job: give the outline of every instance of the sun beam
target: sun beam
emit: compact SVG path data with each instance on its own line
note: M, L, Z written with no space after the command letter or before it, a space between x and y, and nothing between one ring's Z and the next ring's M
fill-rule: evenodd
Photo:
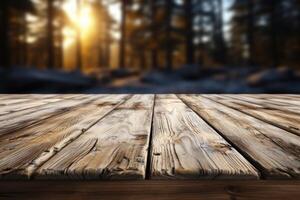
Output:
M77 5L75 0L69 0L68 2L67 0L63 6L63 8L69 17L71 21L74 25L78 27L81 32L81 35L82 39L87 38L92 29L94 19L91 7L89 5L83 4L81 5L80 14L78 17L77 12ZM72 45L75 41L76 36L76 32L74 28L66 27L64 31L65 39L66 37L65 43L65 47L68 47Z

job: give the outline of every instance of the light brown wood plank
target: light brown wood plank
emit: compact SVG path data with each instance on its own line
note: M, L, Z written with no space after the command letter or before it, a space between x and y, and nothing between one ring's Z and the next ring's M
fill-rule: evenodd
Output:
M204 119L208 122L237 147L239 151L244 153L249 158L253 161L258 163L264 176L268 178L280 178L289 177L300 178L300 137L279 128L263 122L257 119L213 101L201 96L191 95L192 96L184 95L180 95L180 98L190 106Z
M30 109L32 109L33 110L29 112L33 112L40 109L44 105L70 99L75 100L83 100L88 96L80 95L63 95L59 96L55 96L50 98L47 98L47 96L44 98L36 98L28 99L25 101L12 104L3 106L0 106L0 116L4 115L6 115L8 118L10 113L11 114L15 112L22 111ZM4 116L1 118L6 117ZM1 99L0 101L1 103Z
M95 95L96 96L87 97L82 100L65 99L57 102L49 103L36 107L19 111L4 115L0 115L0 138L4 137L8 134L15 132L18 130L29 126L53 116L64 113L64 112L68 111L74 107L83 104L87 103L91 101L100 97Z
M194 112L189 108L179 99L174 95L158 95L156 99L154 117L153 137L152 162L152 179L182 179L180 178L197 179L258 179L258 174L255 168L240 154L215 131Z
M219 95L202 95L204 96L227 106L238 110L244 113L248 114L261 120L266 122L284 129L297 135L300 136L300 115L292 112L284 111L276 109L272 109L245 101L238 100L229 96Z
M291 112L298 114L300 114L300 107L298 106L292 105L288 103L272 101L261 98L258 97L261 95L250 97L252 96L240 95L223 95L229 97L244 101L251 103L257 104L258 105L266 107L264 108L276 109L284 111Z
M34 99L39 99L52 98L59 95L55 94L2 94L0 97L0 101L3 100L8 100L21 99L25 100ZM61 95L59 96L64 96L62 95Z
M78 137L84 132L96 123L115 108L121 103L128 98L128 95L118 95L116 96L112 95L106 96L104 95L88 103L72 109L60 115L55 116L32 126L13 134L16 136L1 141L0 148L0 174L5 175L13 176L11 177L24 175L29 176L35 168L42 164L49 158L53 156L57 151Z
M2 106L0 108L0 116L2 115L6 115L12 113L25 110L32 108L36 108L40 106L55 102L62 101L62 99L47 99L43 100L27 100L23 102L19 102L19 103Z
M154 99L154 95L135 95L111 113L76 140L59 152L52 158L39 168L34 175L36 178L49 179L54 178L73 179L141 179L145 178L146 172L147 152L151 127Z
M243 96L254 98L259 98L267 101L274 102L283 103L296 106L300 106L300 101L299 99L294 97L290 97L286 95L273 95L265 94L261 94L259 95L245 95Z

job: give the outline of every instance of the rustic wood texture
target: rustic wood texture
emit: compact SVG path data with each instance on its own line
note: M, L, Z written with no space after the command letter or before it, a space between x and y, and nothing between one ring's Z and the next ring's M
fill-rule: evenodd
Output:
M146 175L146 170L147 156L150 134L154 102L154 95L135 95L118 107L101 121L93 126L80 137L58 153L38 169L34 175L38 178L69 178L102 179L143 179Z
M122 102L127 95L120 95L116 96L110 95L112 96L99 96L87 104L82 105L60 114L27 128L28 129L18 131L8 134L6 138L0 141L0 173L3 177L8 174L10 176L18 176L22 175L29 176L33 173L32 171L48 159L52 157L55 153L88 129L104 116L113 110L119 102Z
M300 137L300 115L293 112L289 112L288 110L285 111L277 109L274 109L248 102L235 99L234 96L216 95L202 95L204 96L211 99L223 104L227 106L238 110L242 112L250 115L261 120L266 122L284 129L288 131L296 134Z
M265 99L261 97L261 95L256 96L246 95L229 95L233 98L235 98L238 100L244 101L252 103L263 106L266 108L272 109L276 109L289 112L292 112L298 115L300 115L300 107L296 105L291 104L287 102L285 102L273 101L269 99ZM226 95L224 96L229 96L227 95Z
M62 96L57 96L42 98L33 98L20 101L22 102L17 101L17 103L12 103L8 104L6 99L5 101L1 100L0 109L0 116L6 115L9 114L20 111L27 110L31 108L37 109L40 105L41 106L52 103L62 101L66 99L74 99L81 96L82 99L84 97L80 95L73 96L75 95L69 96L64 96L66 95Z
M31 108L29 109L21 110L0 116L0 121L1 125L0 130L0 139L4 135L12 132L16 132L18 130L26 127L48 118L54 116L61 114L70 110L74 107L90 102L94 99L100 96L91 96L79 99L63 99L57 102L48 103L40 106Z
M98 179L232 179L300 179L300 138L299 134L300 110L300 95L154 95L96 95L92 94L44 95L0 95L0 179L4 180L11 179Z
M299 136L297 136L284 130L261 121L248 115L215 102L199 95L180 95L180 98L190 106L202 117L207 121L225 137L229 140L245 155L249 158L261 168L263 175L269 178L282 178L286 177L293 178L300 178L300 141Z
M229 178L235 178L239 179L246 178L258 179L258 174L253 166L228 143L215 131L195 113L189 108L179 99L174 95L159 95L156 99L154 117L152 160L152 178L156 179L169 178L177 179L184 178L206 179Z

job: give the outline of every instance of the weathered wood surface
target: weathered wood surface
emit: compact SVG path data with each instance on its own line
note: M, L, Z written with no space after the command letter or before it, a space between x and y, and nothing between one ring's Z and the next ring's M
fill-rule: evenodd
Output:
M15 103L7 103L7 100L3 101L2 99L1 102L2 102L0 105L0 116L10 114L19 111L27 110L31 108L35 109L39 107L40 106L56 102L62 101L66 99L75 99L75 97L77 97L81 96L82 99L84 97L80 95L73 96L75 95L72 96L59 96L50 97L43 99L39 99L35 98L23 100L21 101L22 102L18 101ZM14 99L10 100L11 101Z
M292 97L284 95L270 95L262 94L260 95L244 95L244 96L253 98L257 98L265 100L272 102L272 101L275 102L289 104L297 106L300 106L300 101L296 97Z
M278 178L293 177L300 178L300 141L299 136L297 136L284 130L269 124L263 122L255 118L238 111L230 108L198 95L180 95L180 98L190 106L225 137L230 141L245 155L262 170L262 174L267 178Z
M37 167L50 158L58 151L66 145L71 142L96 123L104 116L110 112L121 102L126 98L126 95L112 96L99 96L87 104L77 107L36 124L23 130L16 131L10 134L7 134L5 138L0 141L0 173L4 176L8 174L10 176L19 176L21 175L30 176Z
M35 175L39 178L74 178L97 179L145 179L146 173L147 153L148 149L153 111L154 101L154 95L135 95L118 107L111 113L76 140L61 151L39 168Z
M216 95L204 95L202 96L206 97L223 104L227 106L238 110L242 112L250 115L261 120L266 122L284 129L288 131L296 134L300 137L300 115L293 112L291 112L287 110L283 111L283 110L269 108L262 105L258 105L253 103L248 102L235 99L234 96Z
M65 99L55 102L45 104L40 106L18 111L19 112L14 112L4 115L0 115L0 125L1 123L0 132L0 139L4 135L18 130L29 126L38 122L63 113L66 112L76 106L83 105L90 102L94 99L98 98L100 96L91 96L93 97L88 96L80 99Z
M300 107L296 105L291 104L287 102L272 101L268 99L261 98L261 96L260 95L256 97L249 95L230 95L232 98L236 98L238 100L244 101L252 103L263 106L266 108L272 109L276 109L284 111L292 112L297 114L300 115ZM228 95L223 95L226 96L230 96Z
M300 179L300 147L299 124L300 120L299 95L140 95L85 95L81 94L57 95L36 95L0 95L0 179L103 179L254 179L277 178Z
M189 108L179 99L174 95L159 95L156 99L154 118L152 160L152 177L160 179L163 178L171 178L175 179L186 178L204 179L231 178L235 178L239 179L246 178L258 179L258 174L253 166L228 143L214 130L195 113Z

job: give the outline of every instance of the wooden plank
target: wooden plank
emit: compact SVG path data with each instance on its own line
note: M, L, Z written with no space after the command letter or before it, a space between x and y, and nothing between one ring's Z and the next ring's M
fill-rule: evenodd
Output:
M300 137L279 128L263 122L257 119L213 101L203 97L194 95L189 96L185 95L180 95L180 98L190 106L204 119L208 122L224 136L234 144L237 149L245 155L262 170L262 174L268 178L282 178L287 177L300 178Z
M255 168L215 131L179 99L174 95L157 95L155 106L153 132L152 167L151 178L158 179L170 178L175 179L187 178L192 179L215 179L219 178L236 179L258 179L258 174Z
M6 115L12 113L25 110L32 108L36 108L40 106L55 102L62 101L62 99L45 99L43 100L28 100L14 104L7 105L3 106L0 107L0 116L2 115Z
M300 135L300 115L292 112L284 111L276 109L272 109L245 101L238 100L229 96L219 95L203 95L203 96L211 99L229 107L236 109L246 114L248 114L254 117L278 127L298 135L299 137Z
M94 96L85 98L82 100L78 100L68 99L61 101L43 105L36 108L28 109L4 115L0 115L0 121L1 125L0 130L0 138L3 139L2 137L13 132L15 132L20 129L24 128L51 117L68 111L74 107L83 104L84 104L94 100L92 99L96 99L102 96L98 96Z
M300 181L255 181L251 180L243 181L216 181L194 181L190 180L182 181L150 181L63 181L20 181L0 182L0 199L6 199L39 200L43 199L47 200L51 199L62 200L90 200L98 199L105 200L131 200L135 199L152 200L210 200L261 199L265 199L280 200L284 199L293 200L298 200L300 195Z
M299 99L294 97L290 97L286 95L273 95L265 94L262 94L258 95L245 95L243 96L254 98L258 98L272 102L272 101L275 102L283 103L296 106L300 106L300 101Z
M33 176L44 179L59 178L67 179L71 178L78 179L143 179L146 175L147 152L151 127L154 99L154 95L134 95L133 97L120 106L76 140L60 151L52 158L39 168Z
M41 108L41 106L51 103L59 102L60 101L72 99L75 100L82 100L87 96L79 95L63 95L58 97L57 96L50 98L45 97L44 99L35 98L29 99L25 100L27 101L20 102L13 104L8 105L4 104L2 104L6 106L0 106L0 116L3 115L7 115L15 112L22 111L30 109L33 109L38 110L35 108Z
M121 103L128 98L128 95L111 95L107 96L100 96L102 97L81 106L75 108L60 115L55 116L26 129L14 133L15 137L0 141L0 173L4 179L7 174L11 177L26 175L26 176L30 176L33 170L55 154L59 150L75 139L109 113Z
M254 97L243 95L223 95L229 97L255 104L263 106L266 108L282 110L283 111L292 112L298 114L300 114L300 107L298 106L292 105L288 103L271 101L256 97Z
M2 94L0 97L0 101L5 100L9 100L20 99L24 100L35 99L39 99L52 98L58 95L56 94L46 94L48 95L44 94ZM61 95L59 96L64 96L62 95Z

